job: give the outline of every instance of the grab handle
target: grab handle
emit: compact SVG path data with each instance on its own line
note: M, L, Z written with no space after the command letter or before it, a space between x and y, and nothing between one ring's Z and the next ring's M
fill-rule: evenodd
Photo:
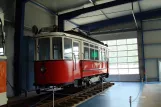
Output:
M76 70L76 56L73 52L74 60L74 70Z

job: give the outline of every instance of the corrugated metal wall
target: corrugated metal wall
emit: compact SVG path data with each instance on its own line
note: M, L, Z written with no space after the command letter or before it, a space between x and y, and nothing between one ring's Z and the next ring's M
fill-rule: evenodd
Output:
M144 33L143 31L144 39L144 43L145 59L145 66L147 81L158 81L159 77L158 60L160 60L161 58L161 19L154 19L156 20L152 19L154 20L149 20L143 21L143 25Z
M36 6L30 2L28 2L27 4L26 2L25 11L25 23L24 21L25 26L30 27L32 27L34 25L38 26L38 28L51 26L55 24L55 15L53 15L50 13L37 6Z

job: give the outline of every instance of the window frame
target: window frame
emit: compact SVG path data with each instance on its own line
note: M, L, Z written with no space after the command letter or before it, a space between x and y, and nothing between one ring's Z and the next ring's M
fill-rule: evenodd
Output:
M90 60L90 47L89 47L90 45L91 44L84 41L83 42L82 46L83 44L82 48L83 48L83 60ZM85 55L84 51L85 53L84 48L84 47L88 48L88 59L85 59L84 55ZM88 44L88 46L84 45L84 44Z
M106 53L107 52L108 52L108 47L101 45L99 45L95 43L89 42L88 44L88 41L83 41L83 44L82 43L83 47L82 45L83 49L83 60L87 60L96 61L104 62L107 61L108 56L107 58ZM95 57L94 56L94 60L90 59L91 56L90 49L94 49L94 53L96 49L98 52L98 59L97 61ZM87 47L89 50L89 59L85 59L84 56L85 52L84 54L84 47ZM105 56L103 61L102 59L102 49L104 49ZM101 61L100 58L100 52L101 54ZM90 47L90 45L93 45L93 47ZM85 44L84 43L89 45L87 46L88 45L84 45ZM108 54L108 55L109 55L110 54Z
M50 44L51 42L51 48L49 49L52 49L51 55L51 59L54 60L62 60L63 58L63 54L64 56L63 51L64 53L63 48L63 43L64 45L63 41L63 37L61 36L52 36L51 39ZM53 46L53 38L61 38L62 42L61 40L62 44L61 42L61 50L62 48L61 52L63 52L61 54L62 58L60 59L54 59L54 55L53 50L54 49Z
M63 37L63 60L73 60L73 39L74 38L66 37L67 36ZM71 59L65 59L64 56L65 52L64 54L64 42L65 38L72 40L71 41L71 52L72 56Z
M49 60L53 59L51 57L51 37L39 37L41 38L37 38L36 43L36 47L35 45L36 51L36 60L41 61L43 61L39 59L40 57L39 58L40 55L40 51L39 53L40 49L39 42L40 39L49 38L49 43L50 41L49 46L50 46L49 49L49 59L47 60Z
M127 44L128 39L127 37L126 39L126 43L125 41L125 38L124 41L125 43L122 43L120 41L120 44L117 43L119 41L117 40L121 40L123 39L112 40L111 40L112 42L107 41L103 41L109 43L115 43L112 45L108 45L110 49L109 52L110 55L110 52L116 52L117 56L109 56L109 71L111 69L117 70L118 71L118 74L112 74L111 72L111 75L118 75L119 73L120 70L121 72L121 69L128 69L128 74L136 73L134 72L130 73L129 71L132 69L138 69L139 71L139 55L138 46L138 42L137 38L129 38L130 39L137 39L133 41L136 43L130 43L128 42ZM116 48L114 49L116 50L112 50L112 47ZM123 48L125 49L118 49L119 47ZM123 60L123 58L126 58L126 61ZM128 55L121 55L125 53ZM112 65L110 68L110 64ZM113 60L113 62L110 62L111 61ZM119 61L120 58L120 63ZM137 70L136 72L138 72ZM121 73L120 75L122 75ZM116 43L116 46L115 44ZM130 47L131 46L133 47ZM112 59L113 58L115 59ZM114 67L116 68L113 68Z

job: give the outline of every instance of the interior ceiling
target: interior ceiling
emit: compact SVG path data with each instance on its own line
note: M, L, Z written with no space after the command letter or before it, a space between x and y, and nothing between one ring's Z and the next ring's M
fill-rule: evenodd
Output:
M89 3L89 0L32 0L34 1L44 5L45 6L53 11L58 12L64 11L65 10L79 7L84 5L85 4Z
M85 13L80 15L76 17L71 19L70 21L71 21L78 25L82 25L99 21L103 20L107 20L118 17L132 14L132 4L130 3L126 4L125 4L108 8L91 12ZM32 0L39 3L45 6L51 10L56 12L60 14L62 14L71 11L92 6L94 6L93 3L90 2L90 0ZM133 5L134 13L136 13L140 12L139 6L140 4L141 11L145 11L160 8L161 6L161 0L139 0L139 4L138 2L134 2ZM113 1L115 0L91 0L95 2L95 5L97 5L108 2Z

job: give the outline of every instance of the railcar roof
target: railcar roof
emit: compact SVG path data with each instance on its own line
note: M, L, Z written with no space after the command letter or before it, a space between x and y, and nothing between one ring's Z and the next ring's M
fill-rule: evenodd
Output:
M71 34L72 35L81 37L92 41L96 42L105 46L108 46L106 45L102 42L91 37L82 33L77 32L73 31L65 31L63 32L51 32L49 33L50 32L46 33L48 32L44 33L40 34L42 33L38 34L37 38L38 37L40 37L46 35L55 33L53 34L58 34L56 33L60 34L63 33L61 34L65 33L63 34L67 33L65 34Z
M89 35L86 35L82 33L71 31L66 31L63 33L66 33L78 36L82 37L86 39L88 39L101 44L104 45L106 45L102 42L100 42L100 41L88 36Z

